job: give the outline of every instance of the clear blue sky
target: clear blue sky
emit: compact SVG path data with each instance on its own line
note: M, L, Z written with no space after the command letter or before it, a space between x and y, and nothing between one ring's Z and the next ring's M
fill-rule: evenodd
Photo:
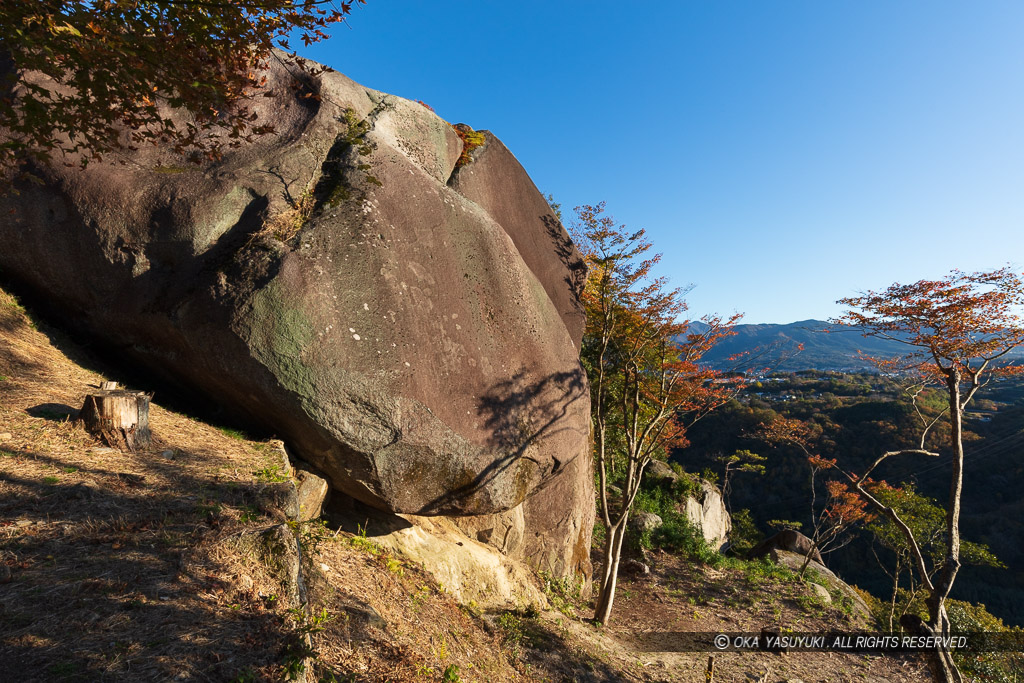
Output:
M647 232L666 259L662 271L677 285L695 284L688 298L692 314L746 312L745 322L784 322L835 315L835 299L893 283L941 276L954 267L972 270L1024 263L1024 2L997 0L981 2L796 0L606 1L368 0L328 42L301 51L367 86L430 104L444 119L494 131L516 155L544 193L551 192L564 208L604 200L618 221Z

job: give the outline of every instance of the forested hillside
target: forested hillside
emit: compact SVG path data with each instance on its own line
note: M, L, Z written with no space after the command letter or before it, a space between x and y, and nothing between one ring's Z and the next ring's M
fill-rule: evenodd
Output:
M767 457L765 474L741 473L732 476L731 506L734 512L747 508L762 533L776 526L771 521L789 520L808 525L811 512L810 474L804 453L792 446L771 445L765 438L764 427L780 416L806 421L815 435L812 450L826 458L834 458L845 471L861 471L884 451L916 445L921 426L911 403L903 397L896 382L878 375L807 371L789 374L779 373L747 385L746 391L724 409L701 420L690 432L690 447L675 452L672 458L691 470L722 474L721 456L746 449ZM1009 623L1024 624L1024 509L1017 485L1024 471L1024 381L1008 380L991 384L978 397L965 419L965 474L962 529L965 540L986 544L1007 567L964 566L952 596L984 605ZM939 445L940 430L929 437L929 446L943 454L939 459L907 455L887 461L872 477L894 484L913 484L918 492L944 506L948 502L950 456ZM892 585L875 556L891 570L892 555L861 529L857 541L827 557L828 565L849 580L887 600ZM938 395L922 395L925 412L938 401Z
M834 325L824 321L811 319L785 324L741 324L734 327L735 335L722 341L706 355L705 360L713 366L721 370L770 367L777 370L788 372L810 370L857 372L874 368L871 362L863 358L861 354L876 358L894 358L906 353L905 345L899 342L878 337L865 337L859 328L845 325ZM1016 349L1009 354L1009 358L1021 358L1024 353ZM691 326L699 331L702 323L696 322ZM745 354L737 361L736 354Z

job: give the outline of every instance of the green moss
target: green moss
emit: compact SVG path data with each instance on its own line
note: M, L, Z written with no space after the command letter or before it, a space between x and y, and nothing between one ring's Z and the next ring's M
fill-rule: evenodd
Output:
M281 472L280 467L275 465L273 466L269 466L253 472L253 475L260 481L267 483L282 483L288 481L288 477L283 473Z
M305 313L283 296L280 285L275 281L255 294L252 305L252 341L260 360L274 371L284 386L302 395L311 395L313 391L312 371L303 363L302 354L314 338L313 328Z
M529 486L534 474L536 468L535 464L531 461L521 458L519 461L515 479L516 489L516 500L521 501L525 500L529 491Z
M471 162L473 150L483 145L486 141L484 134L473 130L472 128L465 124L455 124L453 128L462 141L463 145L462 153L456 163L456 168L459 168Z
M377 145L366 137L373 127L367 119L360 119L357 113L349 107L342 115L342 119L346 126L345 132L337 137L322 166L321 175L314 193L318 201L332 208L356 196L362 199L363 193L357 193L344 176L347 166L343 158L348 151L354 149L360 158L370 156ZM380 187L382 183L370 173L372 166L360 160L355 166L356 170L360 171L368 184Z

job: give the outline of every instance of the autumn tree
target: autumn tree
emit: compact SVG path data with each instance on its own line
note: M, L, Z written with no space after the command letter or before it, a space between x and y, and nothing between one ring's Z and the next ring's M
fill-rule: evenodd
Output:
M866 510L867 502L855 492L850 491L846 483L832 479L825 482L826 495L824 503L819 510L816 503L816 496L812 495L811 515L812 523L811 532L812 552L806 555L799 570L799 575L802 579L816 549L821 554L834 551L848 544L853 538L852 530L859 525L868 522L873 518L873 514ZM808 460L811 471L811 488L813 493L816 485L816 476L821 472L835 467L835 460L812 456Z
M232 0L228 2L205 2L201 0L17 0L0 3L0 131L0 173L28 158L43 160L76 155L81 163L145 143L161 143L196 159L216 158L223 149L273 130L271 121L258 121L247 101L265 94L263 71L269 59L283 58L274 48L289 50L290 35L308 44L327 38L326 27L344 20L357 0ZM294 71L312 73L313 66L292 56L286 60ZM174 119L173 110L186 111L187 117Z
M873 515L866 510L867 501L851 490L846 483L831 479L823 480L827 473L837 470L836 459L825 458L812 451L815 437L820 436L820 428L816 429L797 419L778 417L760 430L761 437L771 444L786 444L797 447L803 454L809 469L810 501L810 525L808 529L811 546L799 569L799 575L802 579L811 560L817 552L823 555L843 547L852 541L854 528L873 520ZM822 502L819 504L819 485L823 485Z
M589 262L590 272L583 296L587 319L582 355L591 386L600 514L606 530L601 574L598 580L595 620L606 624L611 614L628 518L639 491L644 470L654 458L664 459L671 448L685 444L686 426L727 400L732 391L719 373L699 365L700 358L729 332L738 315L726 320L709 316L697 333L685 318L684 290L668 288L666 280L650 275L661 255L647 256L651 246L643 231L628 232L604 214L604 205L577 207L573 236ZM612 496L612 474L621 485L621 492Z
M965 409L992 377L1020 373L1023 367L1005 362L1006 355L1024 342L1024 322L1019 314L1024 303L1024 281L1019 274L1006 267L986 272L968 273L954 271L940 280L924 280L908 285L894 284L880 293L873 291L839 301L851 309L835 322L862 327L867 335L889 339L907 345L908 352L898 363L904 372L915 373L921 382L943 387L946 398L945 417L949 429L945 445L951 457L949 496L945 511L943 556L938 569L930 572L918 538L898 510L870 492L869 475L887 458L908 454L939 456L926 448L927 426L918 447L883 453L865 473L848 476L858 492L893 523L906 540L921 584L928 596L929 630L946 637L951 629L945 605L960 567L962 550L959 526L964 470L963 419ZM944 681L963 681L948 649L936 651L933 664L937 676Z

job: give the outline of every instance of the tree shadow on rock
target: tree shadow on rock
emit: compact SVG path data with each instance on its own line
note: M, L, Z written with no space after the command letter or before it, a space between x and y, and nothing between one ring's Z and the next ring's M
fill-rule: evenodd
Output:
M581 295L587 278L588 270L586 265L575 245L562 224L554 215L548 214L540 217L550 238L556 254L566 268L567 272L565 280L577 298Z
M579 455L573 454L563 461L564 453L549 452L551 463L540 461L531 454L531 450L567 431L576 430L576 425L566 423L572 406L588 395L588 388L582 367L571 371L554 373L540 379L532 379L525 370L520 370L509 378L493 385L478 401L477 411L490 435L487 446L495 453L501 455L488 465L469 483L445 493L424 506L422 514L427 514L469 497L488 487L514 467L522 467L528 463L532 464L535 476L544 484Z

